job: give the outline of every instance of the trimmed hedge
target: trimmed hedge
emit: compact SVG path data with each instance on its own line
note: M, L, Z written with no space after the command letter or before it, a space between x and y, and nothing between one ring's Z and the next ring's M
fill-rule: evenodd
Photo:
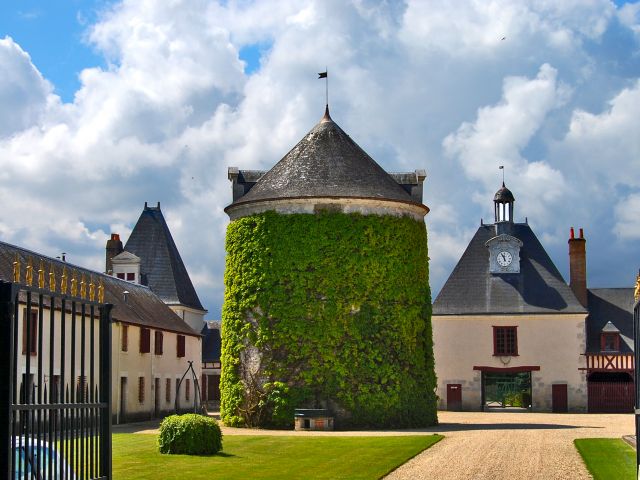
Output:
M338 428L363 427L422 427L437 423L427 244L426 224L411 218L324 212L316 215L267 212L234 220L228 227L226 242L225 298L222 315L221 417L226 425L292 427L294 408L327 406L334 411Z
M207 455L218 453L222 448L222 433L216 421L212 418L197 414L186 414L182 415L172 415L164 418L160 425L160 431L158 439L159 453L168 454Z

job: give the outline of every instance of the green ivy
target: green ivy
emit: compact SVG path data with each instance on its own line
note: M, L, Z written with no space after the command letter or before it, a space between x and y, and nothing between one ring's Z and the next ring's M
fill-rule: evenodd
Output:
M335 413L337 427L422 427L437 423L428 262L427 237L424 223L407 217L382 216L334 213L284 215L268 212L234 220L228 227L226 242L225 298L222 315L221 419L229 426L292 426L294 408L328 407ZM260 351L260 364L241 361L251 349Z

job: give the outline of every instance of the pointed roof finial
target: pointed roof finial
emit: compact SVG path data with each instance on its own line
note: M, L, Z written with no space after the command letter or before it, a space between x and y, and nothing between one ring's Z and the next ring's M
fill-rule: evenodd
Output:
M330 116L328 103L325 108L325 112L320 122L321 123L331 122L333 121L331 117Z

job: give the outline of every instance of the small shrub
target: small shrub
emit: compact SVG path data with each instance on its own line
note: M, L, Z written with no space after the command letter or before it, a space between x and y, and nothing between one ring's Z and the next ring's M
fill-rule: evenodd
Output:
M172 415L165 418L160 425L160 433L158 439L159 453L170 454L206 455L218 453L222 448L222 433L216 421L212 418L196 414L187 414L183 415Z

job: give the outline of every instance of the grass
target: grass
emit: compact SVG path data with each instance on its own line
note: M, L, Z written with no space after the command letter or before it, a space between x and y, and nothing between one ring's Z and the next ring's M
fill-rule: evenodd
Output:
M113 434L113 478L160 480L260 479L378 479L443 438L439 435L421 436L352 437L239 436L224 436L223 441L223 451L212 456L163 455L158 453L157 435L145 434L123 434Z
M627 479L632 480L636 480L636 457L634 449L621 439L592 438L594 439L576 439L574 442L577 449L584 461L589 471L595 480L623 480Z

